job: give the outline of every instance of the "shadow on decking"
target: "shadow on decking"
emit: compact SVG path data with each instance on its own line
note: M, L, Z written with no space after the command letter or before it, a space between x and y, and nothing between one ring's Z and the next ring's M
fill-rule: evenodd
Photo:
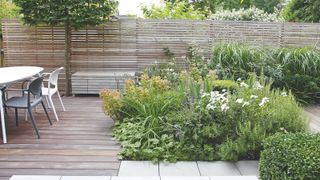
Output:
M55 120L52 112L49 113L54 125L50 126L40 106L35 114L35 118L42 138L37 140L34 130L30 121L24 121L24 110L20 110L19 116L20 122L19 127L15 126L14 110L8 110L9 118L7 118L7 124L8 144L0 144L0 179L7 179L14 174L35 175L89 175L93 176L104 175L117 175L120 163L117 159L117 155L119 148L119 144L111 138L111 132L113 124L112 119L106 117L102 111L101 105L101 101L98 97L92 96L87 97L83 96L75 97L62 97L67 110L66 112L62 112L61 107L57 103L57 109L60 121Z

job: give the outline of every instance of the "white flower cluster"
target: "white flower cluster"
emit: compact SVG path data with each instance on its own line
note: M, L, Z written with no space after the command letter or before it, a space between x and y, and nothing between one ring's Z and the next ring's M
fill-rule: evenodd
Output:
M260 107L264 106L265 104L269 102L269 98L265 97L264 97L259 104Z
M228 105L229 100L228 100L226 92L222 93L221 93L218 91L213 91L209 94L205 94L201 96L203 97L206 96L209 96L209 102L206 107L207 111L214 110L220 107L220 108L222 112L226 112L230 107Z

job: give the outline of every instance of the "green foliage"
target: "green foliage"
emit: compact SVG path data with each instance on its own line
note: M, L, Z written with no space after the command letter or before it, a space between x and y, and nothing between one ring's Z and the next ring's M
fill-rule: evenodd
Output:
M274 22L281 21L281 20L276 13L270 14L259 9L255 7L250 7L252 8L245 9L241 8L241 9L224 10L220 10L211 16L210 15L210 19L217 20L223 20L242 21L259 21Z
M233 92L239 88L239 86L235 81L231 80L215 80L212 82L213 90L219 91L226 90Z
M11 18L18 17L19 13L18 15L19 8L13 3L10 3L6 0L0 0L0 19L7 18Z
M277 50L272 52L272 56L274 60L276 60L275 64L278 64L282 66L282 78L278 78L274 86L280 88L292 89L291 90L299 100L301 102L305 104L310 103L315 103L320 102L320 52L318 49L305 47L303 48L281 48Z
M274 180L278 179L295 180L307 179L310 180L315 180L319 179L320 175L320 135L316 134L296 133L297 134L289 133L287 134L278 134L273 136L266 139L263 145L264 149L261 154L260 165L259 164L260 178L263 180Z
M121 109L123 106L123 104L121 98L121 93L117 90L113 90L105 89L100 92L100 97L103 101L103 109L106 115L108 115L115 120L121 119L122 117Z
M287 6L284 9L282 13L283 17L288 21L307 22L320 22L320 13L319 9L320 5L320 1L318 0L291 0Z
M290 89L296 97L298 101L304 104L314 103L320 101L320 96L319 92L320 88L320 53L319 49L306 47L302 48L287 48L269 49L257 47L253 47L241 44L222 44L214 47L211 60L209 64L209 67L216 70L220 78L225 79L246 79L249 73L253 72L259 75L263 74L268 77L272 78L274 81L272 88Z
M11 18L18 17L19 13L18 14L19 10L19 9L15 4L11 3L10 3L6 0L0 0L0 22L1 20L1 19L6 18ZM1 21L0 23L0 37L2 33L1 25Z
M29 1L21 0L16 0L17 5L22 8L21 9L20 13L23 14L23 19L26 23L31 25L42 24L55 25L64 24L68 24L72 27L76 27L77 28L86 25L97 25L102 23L108 20L109 16L114 14L117 8L118 2L113 0L70 0L66 1L40 0L27 0Z
M204 14L200 11L196 10L191 6L190 6L185 2L183 1L175 2L176 3L167 2L162 6L157 6L153 5L150 7L144 6L142 7L143 13L145 18L152 19L203 19L205 18Z
M264 50L256 48L243 44L235 44L231 43L229 44L222 44L214 46L212 56L209 66L212 69L216 69L220 78L225 79L233 78L235 79L239 78L246 79L248 75L248 73L253 72L261 71L259 64L264 60L264 54L265 54Z

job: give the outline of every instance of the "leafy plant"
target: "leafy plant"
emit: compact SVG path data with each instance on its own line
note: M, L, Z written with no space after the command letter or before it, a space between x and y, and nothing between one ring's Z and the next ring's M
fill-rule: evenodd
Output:
M105 89L100 92L100 97L103 101L103 109L105 113L115 120L118 120L122 118L122 115L121 110L123 106L122 97L121 93L117 90L113 90Z
M247 9L240 8L242 9L222 10L220 10L218 11L214 14L210 16L210 19L217 20L223 20L242 21L258 21L271 22L275 22L282 21L282 19L278 17L278 15L279 14L275 13L270 14L262 10L255 7L251 7Z
M287 6L284 9L282 13L282 16L288 21L308 22L320 22L320 14L319 9L320 5L320 1L316 0L307 0L309 1L301 0L291 0Z
M260 165L259 163L260 178L263 180L270 180L279 179L296 180L305 179L314 180L319 179L320 175L320 134L296 133L287 133L285 134L277 134L266 139L263 144L264 148L261 154Z
M159 6L153 5L150 7L146 6L142 6L142 10L145 18L154 19L204 19L204 14L200 11L196 10L195 11L193 7L188 5L187 2L181 1L170 3L172 2L165 2L163 6Z

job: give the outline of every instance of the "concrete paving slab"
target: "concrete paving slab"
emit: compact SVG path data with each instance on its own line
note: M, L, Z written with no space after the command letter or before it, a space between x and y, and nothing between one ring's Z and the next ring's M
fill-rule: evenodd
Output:
M159 163L159 170L160 176L200 176L199 169L198 171L197 163L193 161L194 162L178 161L180 162L172 163L162 163L164 162Z
M15 175L11 177L10 180L60 180L61 176L40 176L24 175Z
M119 171L118 176L159 176L158 168L158 164L159 163L155 164L149 161L121 161L120 167Z
M255 176L212 176L214 177L210 177L210 180L260 180Z
M191 177L179 176L163 176L162 175L161 180L210 180L210 178L208 177L195 176Z
M157 177L153 176L146 177L144 176L145 177L141 176L142 177L133 176L135 177L131 176L124 176L118 177L120 176L116 177L115 176L110 178L112 179L110 180L160 180L160 178L158 175Z
M202 161L197 161L201 176L239 176L241 175L239 171L233 162L221 161L208 162Z
M235 163L235 164L239 170L242 175L246 175L248 176L252 175L257 176L259 175L259 162L257 161L253 161L254 160L250 161L239 161Z
M60 180L109 180L112 178L109 176L62 176Z

